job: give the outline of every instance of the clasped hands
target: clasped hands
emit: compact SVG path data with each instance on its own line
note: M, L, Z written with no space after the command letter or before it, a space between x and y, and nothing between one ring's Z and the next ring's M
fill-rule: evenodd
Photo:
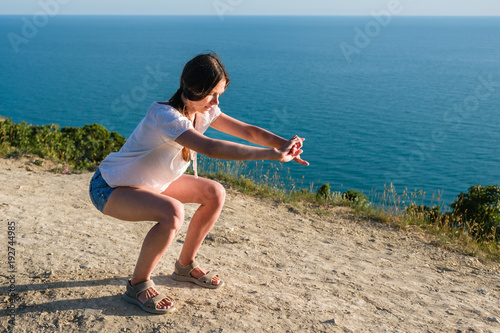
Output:
M280 150L284 155L284 162L287 162L293 159L297 163L308 166L310 162L300 159L300 155L303 151L302 149L305 138L301 138L296 135L282 146Z

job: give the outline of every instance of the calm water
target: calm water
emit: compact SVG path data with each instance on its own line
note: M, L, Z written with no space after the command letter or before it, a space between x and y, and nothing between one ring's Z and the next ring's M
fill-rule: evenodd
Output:
M446 204L473 184L499 184L500 177L500 18L453 18L395 17L389 22L378 23L373 17L223 17L159 17L55 16L45 22L39 17L33 30L33 16L0 16L0 114L19 122L23 120L35 124L57 123L63 126L77 126L97 122L128 137L153 100L166 100L176 89L181 70L187 60L205 50L215 50L226 64L232 83L221 100L221 109L229 115L271 130L285 137L299 134L307 139L303 158L311 161L309 168L289 163L291 175L306 187L329 182L335 190L357 189L369 193L374 189L382 190L385 183L393 182L399 189L421 189L429 194L441 191ZM219 138L229 138L215 131L207 134Z

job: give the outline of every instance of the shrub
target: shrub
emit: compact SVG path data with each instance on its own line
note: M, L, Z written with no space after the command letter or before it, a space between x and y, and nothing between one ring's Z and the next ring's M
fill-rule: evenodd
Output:
M453 208L453 227L462 228L468 232L471 236L477 239L487 240L492 238L498 240L500 239L500 186L496 185L480 186L482 185L474 185L469 188L468 193L462 193L458 196L456 201L451 204L451 208Z
M0 145L9 149L2 149L6 156L14 157L27 153L35 154L41 157L53 158L70 164L76 169L94 169L109 153L118 151L125 142L125 138L116 132L110 132L102 126L97 124L87 125L81 128L71 127L64 127L60 129L58 125L45 125L41 126L29 125L24 122L20 123L13 123L10 118L0 123Z
M343 193L343 197L347 200L354 202L365 201L367 200L367 196L364 194L358 191L354 190L349 190Z
M412 204L406 208L406 214L414 216L422 217L428 222L432 224L436 224L441 225L445 223L445 218L450 217L446 214L441 214L441 208L438 206L429 207L424 205L420 206L414 205L416 204Z
M356 206L354 207L361 207L361 208L370 206L371 204L366 195L358 191L354 190L349 190L343 193L342 194L342 198L351 202Z
M331 194L331 191L329 183L325 183L319 188L316 194L316 197L319 199L326 199L330 198Z

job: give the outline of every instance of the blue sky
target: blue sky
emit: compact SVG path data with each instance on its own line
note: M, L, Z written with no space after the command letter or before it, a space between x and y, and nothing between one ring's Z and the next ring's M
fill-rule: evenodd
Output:
M50 8L45 12L52 11L58 14L107 14L130 15L138 14L145 15L151 14L166 15L304 15L369 15L374 11L379 11L390 8L397 8L399 15L447 15L460 16L464 15L483 16L500 16L500 0L352 0L348 1L314 0L186 0L182 1L162 0L0 0L0 14L34 14L41 11L45 8ZM44 3L50 5L44 7Z

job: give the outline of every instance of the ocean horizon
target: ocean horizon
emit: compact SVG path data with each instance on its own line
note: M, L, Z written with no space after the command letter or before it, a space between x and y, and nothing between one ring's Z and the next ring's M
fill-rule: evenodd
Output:
M308 168L291 162L283 166L301 188L316 188L327 181L336 191L359 190L366 194L383 191L384 186L392 183L399 192L418 190L441 196L446 205L473 184L499 184L500 173L500 17L402 16L251 16L136 15L57 15L44 20L28 15L1 15L0 20L0 74L0 115L38 125L55 123L61 126L80 126L97 122L128 137L153 101L166 100L175 92L184 63L200 52L215 51L228 69L231 83L220 102L220 109L229 115L272 131L286 138L297 134L306 138L303 157L311 163ZM243 142L211 129L206 135Z

